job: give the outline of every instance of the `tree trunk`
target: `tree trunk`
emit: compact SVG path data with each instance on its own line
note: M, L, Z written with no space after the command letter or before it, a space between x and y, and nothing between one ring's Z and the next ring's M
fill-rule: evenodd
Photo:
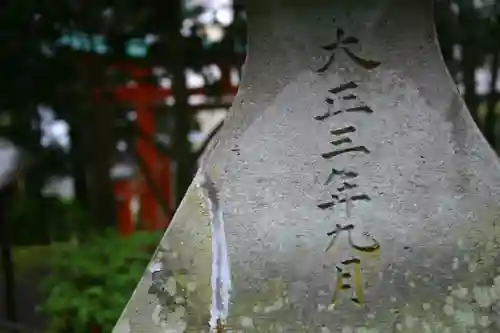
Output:
M464 90L463 97L475 122L479 125L478 118L478 110L479 102L476 90L476 81L475 72L479 65L479 54L480 50L477 39L474 35L475 29L473 28L476 23L474 16L474 8L471 8L471 5L467 3L461 7L458 19L462 30L462 42L461 40L462 52L461 67Z
M191 182L193 177L193 165L196 163L193 161L192 146L189 140L190 125L192 116L188 109L188 92L186 86L186 79L184 59L184 39L180 32L182 21L181 0L172 0L172 18L174 22L168 26L173 29L167 34L172 37L167 41L173 45L172 63L170 69L173 75L172 91L175 99L174 112L174 127L172 151L172 156L175 162L175 205L178 206Z
M0 241L1 259L0 263L2 275L3 275L0 280L3 280L3 298L0 302L6 310L5 316L8 322L17 322L17 310L15 292L15 273L12 255L12 240L8 238L13 234L10 224L7 218L7 212L13 192L14 186L8 185L0 190Z
M494 149L496 149L497 145L495 133L496 123L497 118L496 111L497 98L496 83L498 79L499 61L499 52L494 52L491 63L490 67L491 79L489 88L489 92L487 102L487 113L485 118L484 133L485 137L492 147Z
M438 40L440 44L442 55L449 68L453 60L453 46L454 42L451 31L453 28L450 24L450 19L453 15L451 12L451 0L436 1L436 26L438 33Z
M41 244L46 244L50 238L49 232L50 228L49 223L52 222L47 219L47 210L44 201L43 190L46 183L47 173L46 162L44 153L44 149L41 144L41 137L40 118L38 112L37 105L31 105L22 112L24 130L29 129L32 131L27 132L26 143L21 147L26 147L29 153L32 154L33 158L37 159L36 163L38 167L29 169L26 173L24 181L24 189L27 200L28 199L32 209L36 212L38 217L36 223L43 227L38 230L42 231L34 237L30 237L30 242L32 241Z
M114 130L114 113L108 102L105 100L97 102L91 112L93 122L91 131L92 135L92 162L90 167L91 175L91 183L90 190L94 217L99 229L103 228L114 227L116 222L113 183L111 178L111 174L114 138L113 134Z
M88 172L88 178L87 182L91 215L93 220L93 225L98 229L104 229L116 226L116 212L113 183L111 177L111 169L113 165L114 139L114 124L115 116L113 108L112 98L109 91L106 68L107 64L105 60L99 61L90 61L82 68L81 77L84 84L83 94L87 94L87 99L90 103L81 107L89 108L82 114L87 114L91 120L88 123L90 128L85 131L91 135L88 139L88 152L89 160L87 172Z
M88 208L89 206L88 186L87 179L87 168L86 157L88 157L88 152L85 148L85 139L81 130L81 129L77 127L82 125L73 123L70 126L70 136L71 146L70 155L72 167L72 175L74 182L74 188L75 200L83 207Z

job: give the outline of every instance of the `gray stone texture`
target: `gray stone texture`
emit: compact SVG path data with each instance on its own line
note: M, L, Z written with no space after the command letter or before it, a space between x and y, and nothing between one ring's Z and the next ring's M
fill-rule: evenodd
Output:
M221 322L219 332L339 332L343 333L500 332L500 275L497 267L499 239L500 164L473 122L446 69L437 46L431 0L252 0L248 5L250 47L242 84L224 127L203 158L202 166L113 333L210 332L209 323ZM328 91L351 81L358 87L335 94ZM343 29L344 43L321 49L336 41L338 28ZM334 52L335 60L323 73L316 73ZM337 130L349 127L355 131L335 136ZM224 267L223 250L227 250L229 267ZM230 303L222 302L230 285ZM229 268L231 282L221 272ZM337 225L348 230L334 233ZM359 264L341 263L354 258ZM339 192L341 186L354 188ZM211 192L203 184L211 183ZM355 111L356 106L370 107Z

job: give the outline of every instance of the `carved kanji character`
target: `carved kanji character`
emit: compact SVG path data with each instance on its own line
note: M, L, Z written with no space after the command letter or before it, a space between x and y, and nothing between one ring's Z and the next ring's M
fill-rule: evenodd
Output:
M355 304L360 305L364 302L364 295L361 276L361 264L360 260L356 258L352 258L341 262L342 266L336 266L336 279L335 288L332 299L332 304L335 304L339 297L340 292L348 290L352 290L351 299Z
M358 44L359 40L355 37L351 36L346 37L343 29L337 27L336 36L336 41L329 44L321 47L324 51L331 51L330 57L324 66L317 70L318 73L324 73L331 65L335 59L335 51L340 48L347 54L347 56L357 64L368 70L378 67L381 63L377 61L372 60L364 59L357 55L352 52L349 48L350 45Z
M326 159L330 159L336 156L347 153L352 152L362 152L366 154L370 154L370 150L369 150L364 146L356 146L352 147L339 149L326 153L321 154L322 157ZM346 127L330 131L332 135L338 136L355 132L356 128L353 126L346 126ZM339 145L345 143L352 143L351 139L347 139L343 138L345 139L330 142L334 145Z
M327 111L322 115L314 117L315 120L321 121L329 117L345 112L362 112L370 114L374 112L369 106L365 105L361 105L344 109L334 109L335 101L332 97L326 97L325 100ZM329 90L329 92L336 95L346 91L347 90L358 88L358 86L355 82L351 81L346 83L345 83L338 86ZM340 97L341 99L346 100L353 100L358 98L354 93L350 93L350 94Z
M332 231L327 233L327 236L333 237L330 242L325 251L325 252L332 248L338 236L343 232L347 232L349 245L356 250L363 252L374 252L380 249L380 245L376 239L372 236L367 233L362 234L371 240L371 244L367 246L359 245L355 244L352 238L352 232L355 228L354 225L350 224L344 226L340 224L336 224L336 229Z
M325 183L325 185L327 185L332 181L335 176L338 176L342 178L343 179L352 179L358 177L359 174L358 173L354 171L342 170L338 170L334 168L333 167Z

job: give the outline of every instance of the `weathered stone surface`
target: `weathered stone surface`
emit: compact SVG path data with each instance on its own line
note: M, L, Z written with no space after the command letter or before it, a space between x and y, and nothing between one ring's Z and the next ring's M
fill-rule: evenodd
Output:
M219 332L385 332L499 332L500 274L497 267L499 240L500 164L472 121L447 72L436 43L431 0L253 0L248 4L250 48L242 85L226 124L204 159L202 167L116 327L114 333L209 332L208 323L223 322ZM333 53L336 57L322 73L318 73Z

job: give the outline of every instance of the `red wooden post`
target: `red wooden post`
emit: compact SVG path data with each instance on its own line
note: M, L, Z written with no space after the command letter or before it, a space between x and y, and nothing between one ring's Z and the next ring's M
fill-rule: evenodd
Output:
M160 176L161 169L169 169L170 162L168 158L161 156L154 145L156 129L154 115L149 105L156 100L170 96L171 94L170 90L165 89L150 85L143 84L139 84L134 87L119 87L116 91L117 97L122 100L131 101L135 107L137 116L136 121L137 126L141 133L136 142L137 146L137 153L142 160L151 180L162 189L162 193L166 202L171 202L171 196L170 179L166 184L164 178ZM144 179L145 175L143 173L143 178L140 184L140 213L141 225L148 230L154 230L165 228L169 221L167 216L160 215L160 206L155 194L148 184Z
M169 159L164 156L160 156L159 171L159 182L163 196L167 205L171 212L173 210L173 205L172 198L173 200L172 189L172 177L171 164ZM161 221L165 221L160 223L156 228L167 228L170 222L170 217L162 215Z
M136 87L137 98L134 104L136 109L137 117L137 126L142 133L151 139L148 140L140 136L137 140L137 153L142 160L151 180L157 183L157 167L158 153L151 141L154 141L155 128L154 115L147 105L147 92L140 87ZM156 222L158 218L158 203L154 193L147 182L143 179L145 178L144 171L140 170L143 177L141 182L140 203L140 212L141 224L148 230L154 230Z
M119 179L114 181L114 187L117 206L118 230L120 235L127 236L133 233L135 227L131 209L131 205L133 194L132 184L130 179Z

